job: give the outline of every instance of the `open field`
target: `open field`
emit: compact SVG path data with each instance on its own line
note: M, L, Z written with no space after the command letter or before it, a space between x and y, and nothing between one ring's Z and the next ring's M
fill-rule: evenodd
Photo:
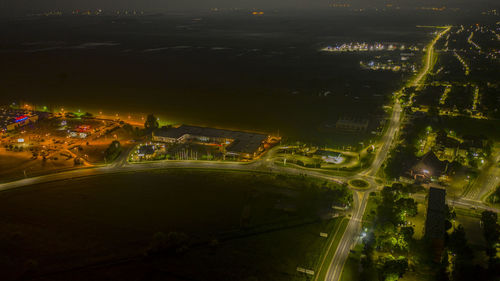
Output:
M158 15L133 18L93 17L34 18L2 22L0 26L1 42L0 57L4 63L0 73L8 83L0 84L0 90L10 95L0 97L0 103L9 104L20 99L54 108L78 109L110 115L145 114L154 112L162 124L183 123L270 132L283 134L290 138L326 144L353 144L373 138L372 130L376 129L385 115L382 106L387 103L392 92L399 88L408 75L389 71L369 71L361 69L359 62L373 59L374 54L360 53L333 54L319 51L326 46L352 42L395 42L422 46L433 35L415 26L423 20L411 17L395 18L374 13L369 15L318 14L311 18L296 14L274 13L261 17L239 14L214 13L196 16L182 15ZM327 129L334 126L339 117L349 117L372 120L367 131L352 133ZM419 51L410 60L421 61ZM399 50L390 55L399 58ZM120 93L116 99L111 93ZM362 24L366 19L371 23ZM47 31L42 35L39 30Z
M328 240L319 236L320 232L333 233L341 219L331 219L330 200L315 182L298 177L276 176L238 172L227 172L176 170L101 176L43 184L6 192L0 194L0 272L4 280L13 280L22 276L35 277L39 280L91 280L98 276L107 276L109 280L121 280L126 276L167 276L166 280L188 279L197 280L306 280L306 276L296 271L297 265L314 270ZM158 233L168 234L173 232L185 234L187 250L181 253L162 252L158 255L143 256ZM226 270L231 264L231 271Z

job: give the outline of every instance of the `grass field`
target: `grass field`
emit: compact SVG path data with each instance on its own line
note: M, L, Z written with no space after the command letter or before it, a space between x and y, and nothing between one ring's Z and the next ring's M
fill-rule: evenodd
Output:
M360 280L360 276L361 264L360 266L361 253L363 249L363 244L359 243L353 248L353 252L350 253L348 258L344 266L343 270L340 281L351 281ZM374 270L373 274L370 274L371 280L377 280L378 276ZM370 281L368 280L362 280L365 281Z
M424 231L426 216L426 204L419 203L417 204L417 208L418 214L414 217L409 217L408 220L414 228L414 233L413 238L418 240L422 239L424 235Z
M381 198L377 195L369 197L365 211L363 215L363 228L367 227L371 227L372 224L375 219L375 217L378 205L381 201Z
M330 202L325 202L322 190L314 188L310 181L300 178L238 172L227 172L176 170L110 175L56 182L0 193L0 273L3 280L13 280L27 276L36 280L96 280L105 275L107 280L143 279L183 280L306 280L310 278L296 271L297 266L315 269L328 241L319 236L319 232L334 233L341 219L329 219ZM160 232L166 234L173 232L182 233L188 237L188 251L181 253L143 256L154 236Z

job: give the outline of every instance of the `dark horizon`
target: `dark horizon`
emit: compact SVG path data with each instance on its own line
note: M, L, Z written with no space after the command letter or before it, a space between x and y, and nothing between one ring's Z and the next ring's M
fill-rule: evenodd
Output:
M474 11L488 9L494 9L499 7L498 2L487 0L474 1L462 0L444 0L439 1L423 0L416 1L402 0L391 1L391 2L380 0L373 1L359 0L292 0L288 1L272 0L238 0L234 1L226 0L176 0L172 1L152 0L141 1L137 0L120 1L108 0L101 1L95 0L84 1L82 0L71 0L67 1L55 0L42 1L30 0L5 0L0 3L0 16L20 16L51 11L55 11L70 12L74 10L85 11L94 11L100 9L104 11L123 10L132 10L143 11L147 13L186 12L201 12L216 8L218 9L265 10L317 11L323 11L336 5L349 5L343 9L368 8L394 8L409 9L419 7L446 7L446 9L459 9L465 11Z

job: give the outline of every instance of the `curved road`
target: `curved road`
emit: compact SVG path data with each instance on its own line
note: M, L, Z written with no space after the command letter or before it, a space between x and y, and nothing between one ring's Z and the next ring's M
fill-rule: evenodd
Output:
M321 178L339 183L346 183L346 178L327 175L321 172L304 170L286 167L279 167L273 166L272 162L264 159L249 163L233 162L197 161L167 161L149 162L134 164L127 163L128 151L111 164L104 166L96 166L83 168L39 176L0 184L0 192L16 188L55 181L65 180L100 175L131 172L144 171L158 169L184 168L201 169L215 169L230 170L253 171L275 173L284 173L298 175L305 175L313 177Z

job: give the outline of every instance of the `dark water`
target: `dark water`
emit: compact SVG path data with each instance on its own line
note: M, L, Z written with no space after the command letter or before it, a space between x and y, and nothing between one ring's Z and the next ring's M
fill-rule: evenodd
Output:
M274 132L318 142L333 142L353 138L333 132L325 132L319 129L323 124L336 121L339 116L376 119L383 116L382 106L393 91L398 88L405 77L399 73L362 71L359 66L359 60L372 58L374 53L354 54L333 54L318 52L325 45L347 42L392 42L423 45L430 40L432 29L415 28L417 24L427 24L420 18L395 18L377 14L359 15L320 14L307 16L297 15L273 14L257 17L249 15L176 15L121 18L107 17L76 17L30 18L6 21L0 25L1 39L0 47L1 103L24 101L45 105L111 113L154 113L169 121Z

